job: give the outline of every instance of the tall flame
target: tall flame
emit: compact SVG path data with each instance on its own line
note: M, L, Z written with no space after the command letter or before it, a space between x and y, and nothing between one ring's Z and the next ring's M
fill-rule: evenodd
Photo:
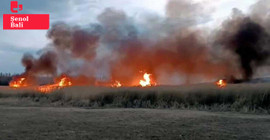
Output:
M151 79L150 78L151 74L149 74L145 73L143 76L144 80L140 80L140 84L142 87L151 86Z

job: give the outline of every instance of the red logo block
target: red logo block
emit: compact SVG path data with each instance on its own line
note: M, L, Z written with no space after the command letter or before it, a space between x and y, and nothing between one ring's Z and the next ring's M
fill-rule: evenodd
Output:
M10 9L12 13L18 13L18 10L21 11L23 10L23 5L22 4L18 5L18 2L17 1L11 1L11 6ZM18 7L20 8L18 9ZM17 10L18 9L18 10Z
M49 29L49 14L3 14L3 29L6 30L45 30Z

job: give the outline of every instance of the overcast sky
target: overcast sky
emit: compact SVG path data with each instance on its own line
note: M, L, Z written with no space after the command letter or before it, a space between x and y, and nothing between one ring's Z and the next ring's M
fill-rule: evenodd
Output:
M95 22L95 17L107 7L112 7L118 9L124 10L129 16L134 17L143 13L157 14L164 17L166 4L168 0L18 0L19 4L23 4L24 8L21 14L36 14L41 13L46 14L50 14L50 18L51 24L58 21L68 22L69 24L80 25L86 25L92 22ZM47 30L29 30L19 31L3 30L2 14L11 14L10 9L10 0L0 0L0 16L1 14L0 23L0 72L9 73L7 72L16 73L22 73L24 70L20 61L23 54L27 52L34 54L39 50L44 47L51 41L46 38ZM237 8L241 10L245 13L248 12L249 7L257 1L255 0L195 0L193 1L203 3L206 9L209 9L210 20L203 24L202 26L206 26L210 27L217 26L230 15L233 8Z

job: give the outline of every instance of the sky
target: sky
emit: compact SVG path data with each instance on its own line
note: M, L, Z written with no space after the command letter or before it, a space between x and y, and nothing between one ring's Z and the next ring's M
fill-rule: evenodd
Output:
M161 16L166 16L165 8L168 0L18 0L19 4L23 4L24 8L19 14L50 14L50 24L57 22L65 22L71 24L84 26L91 23L96 22L96 16L102 12L106 8L110 7L125 11L128 16L136 18L139 15L145 13ZM11 14L10 9L10 0L0 0L0 16L1 14L0 23L0 72L16 74L21 73L25 70L21 64L21 59L24 53L36 54L41 49L51 42L46 38L47 30L18 30L14 31L2 29L3 25L3 14ZM213 28L220 25L222 21L229 17L233 8L237 8L246 14L249 10L249 7L257 1L255 0L193 0L194 3L202 3L205 9L209 11L210 20L209 20L201 25L206 27Z

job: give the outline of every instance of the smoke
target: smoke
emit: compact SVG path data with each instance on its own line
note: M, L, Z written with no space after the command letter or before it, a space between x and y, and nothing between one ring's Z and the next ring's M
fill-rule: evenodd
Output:
M241 13L241 11L234 9L232 18L224 22L222 28L218 30L211 36L207 35L205 29L195 27L210 19L200 3L191 3L187 1L174 0L170 0L166 7L166 16L162 17L146 14L141 16L140 20L130 17L123 11L110 8L105 9L97 18L97 22L82 27L69 25L65 23L55 23L48 32L48 37L52 43L42 50L39 59L27 54L23 57L22 62L25 67L27 74L50 74L54 76L64 73L74 77L76 84L92 84L102 82L108 82L119 81L124 85L137 85L144 72L151 73L154 80L159 84L173 84L193 83L202 82L224 77L230 75L239 75L239 69L243 71L242 77L246 80L250 79L256 67L263 65L267 62L269 51L269 33L265 30L269 25L269 16L261 18L252 15L257 15L261 12L258 6L264 6L265 4L254 5L252 14L249 17Z
M56 75L57 69L57 65L56 67L57 62L57 58L56 54L52 51L45 51L47 52L43 52L41 56L37 59L36 59L30 54L25 54L22 59L22 63L25 68L25 74L27 75L44 74L51 74Z
M241 11L237 9L233 9L232 17L223 23L222 29L219 32L217 36L217 44L222 45L226 49L231 50L234 54L238 56L238 61L240 65L242 72L242 76L243 80L250 80L254 74L255 71L261 66L266 65L269 58L270 52L270 40L269 31L265 30L270 26L269 18L269 14L270 6L266 7L265 5L269 5L269 1L261 0L252 7L252 12L248 15L244 15ZM261 14L264 10L265 14Z
M249 79L250 79L253 74L253 69L265 63L265 62L269 56L269 50L266 50L268 49L263 47L269 47L268 45L269 37L268 33L266 33L263 27L247 18L248 19L244 19L243 23L242 23L240 28L237 33L231 41L235 48L233 48L234 52L239 55L242 69L244 70L244 79L248 80Z

